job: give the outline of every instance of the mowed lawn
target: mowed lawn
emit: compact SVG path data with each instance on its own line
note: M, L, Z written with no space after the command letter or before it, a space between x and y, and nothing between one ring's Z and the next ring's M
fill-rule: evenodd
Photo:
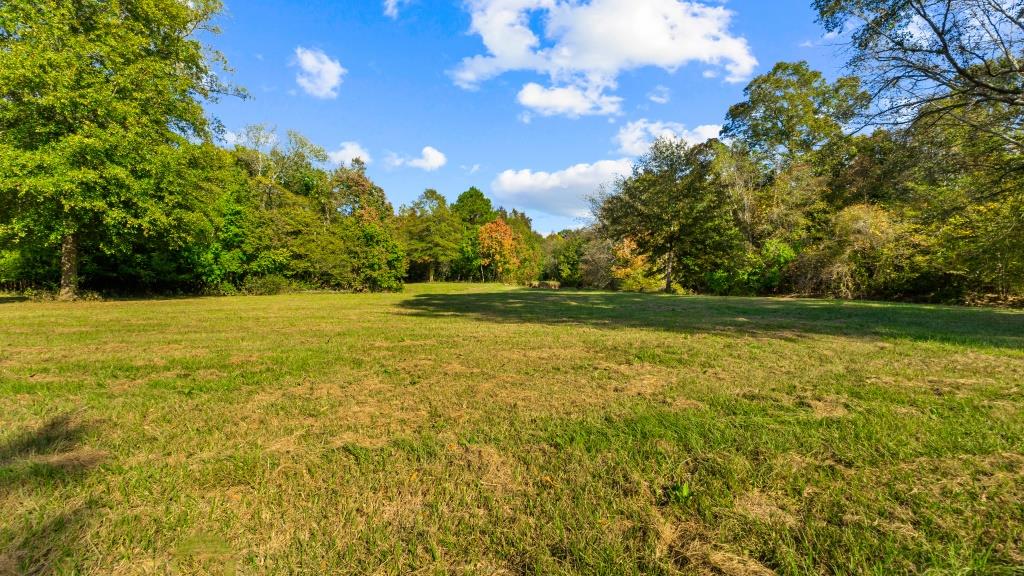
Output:
M0 301L0 574L831 574L1023 574L1024 566L1024 314L997 310L803 300L684 297L590 292L541 292L494 286L429 285L390 295L325 294L59 304Z

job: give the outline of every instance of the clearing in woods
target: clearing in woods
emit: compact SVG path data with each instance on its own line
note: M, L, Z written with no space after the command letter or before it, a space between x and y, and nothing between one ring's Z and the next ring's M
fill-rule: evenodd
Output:
M540 292L493 286L427 285L388 295L305 294L280 296L59 304L0 301L0 574L330 573L577 574L782 574L922 572L1016 574L1024 561L1024 314L998 310L804 300L683 297L592 292Z

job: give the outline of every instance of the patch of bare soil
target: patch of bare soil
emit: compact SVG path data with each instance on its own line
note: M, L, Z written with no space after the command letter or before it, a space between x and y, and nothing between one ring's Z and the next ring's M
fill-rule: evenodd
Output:
M828 397L824 398L803 398L798 401L798 405L809 409L818 418L837 418L847 416L850 412L848 406L842 399L834 397Z
M714 543L705 529L696 522L688 521L669 521L656 508L652 513L651 524L657 537L656 553L659 557L668 558L679 568L700 576L775 576L775 572L754 559L726 549L722 546Z
M778 524L790 528L797 526L798 522L797 518L783 508L786 504L781 497L773 497L756 490L743 495L734 502L735 510L746 516L767 524Z

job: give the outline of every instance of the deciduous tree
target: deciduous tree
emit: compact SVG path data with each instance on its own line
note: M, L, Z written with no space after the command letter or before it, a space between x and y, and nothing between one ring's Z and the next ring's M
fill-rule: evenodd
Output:
M161 233L165 205L157 190L155 161L192 140L210 138L210 126L201 102L229 90L215 74L220 57L203 47L196 33L213 31L210 21L220 8L220 0L8 0L0 3L0 198L11 210L2 223L1 235L14 244L37 242L60 249L61 296L72 299L77 291L80 254L85 250L112 253L127 251L136 237Z

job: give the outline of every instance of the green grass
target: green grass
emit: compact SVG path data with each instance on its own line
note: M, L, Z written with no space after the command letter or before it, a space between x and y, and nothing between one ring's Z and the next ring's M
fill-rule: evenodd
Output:
M489 286L430 285L393 295L310 295L61 304L0 301L0 574L332 574L336 573L563 574L1024 574L1024 314L997 310L782 299L727 299L585 292L537 292Z

